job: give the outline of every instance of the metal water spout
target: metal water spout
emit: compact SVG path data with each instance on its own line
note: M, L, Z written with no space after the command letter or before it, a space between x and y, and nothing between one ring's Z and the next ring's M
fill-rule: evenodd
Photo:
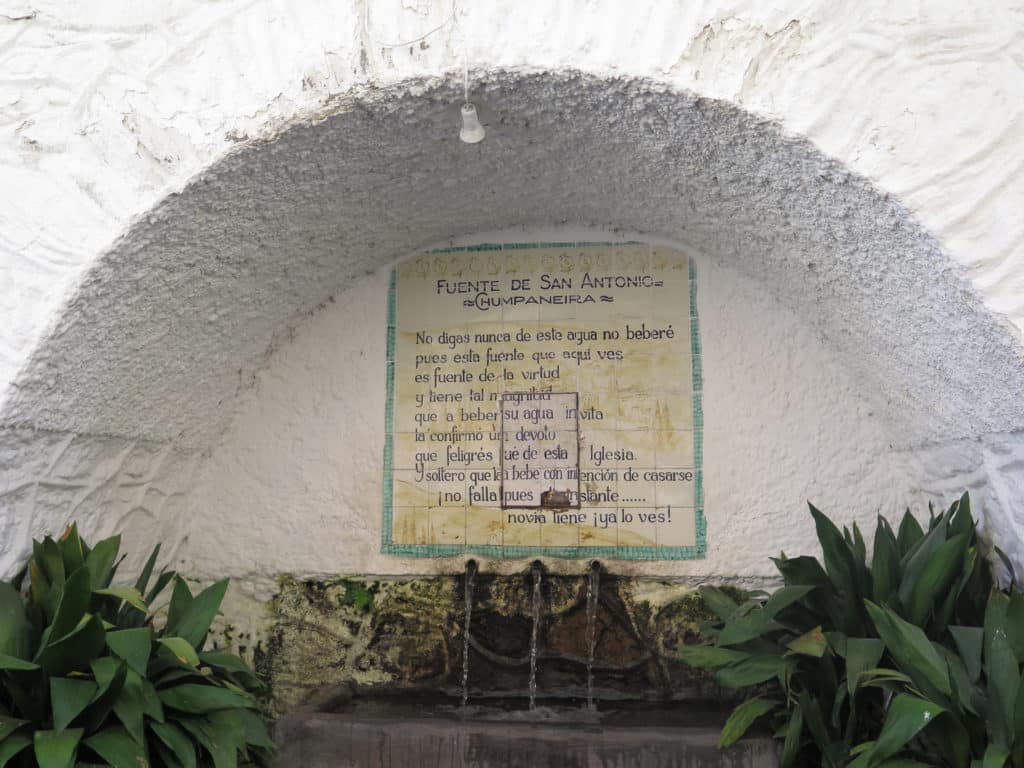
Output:
M536 710L537 670L538 637L541 609L541 583L543 576L543 566L540 560L535 560L531 566L532 584L532 623L530 649L529 705L531 711Z
M468 685L469 673L470 628L473 604L473 588L478 566L475 560L471 559L466 562L465 573L464 600L464 618L462 672L462 708L467 706L469 694Z
M587 641L587 708L593 710L595 706L593 691L593 670L595 658L596 640L596 620L599 597L601 563L595 559L590 565L587 575L586 597Z

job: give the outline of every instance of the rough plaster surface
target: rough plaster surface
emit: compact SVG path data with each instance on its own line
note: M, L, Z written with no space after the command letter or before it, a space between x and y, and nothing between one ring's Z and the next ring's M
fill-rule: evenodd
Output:
M179 565L180 522L186 514L184 499L195 465L195 457L166 444L109 437L81 436L70 433L7 429L0 431L0 563L5 577L11 577L31 554L31 539L60 534L66 524L76 520L90 544L119 532L122 536L123 571L139 570L155 543L162 542L162 563Z
M62 435L90 446L89 487L106 488L122 445L144 443L200 462L232 421L236 400L303 319L361 275L430 244L464 233L521 224L589 223L643 231L689 245L706 259L721 260L802 318L917 470L904 475L952 487L970 482L992 502L993 534L1022 558L1019 483L1023 397L1019 328L1024 327L1023 175L1020 171L1022 11L1010 5L793 3L784 9L752 3L518 3L496 0L461 8L453 25L408 50L383 48L381 40L409 39L445 20L447 3L195 3L78 5L10 0L0 6L0 110L8 130L0 141L0 377L5 465L12 468L0 517L16 537L0 557L0 571L14 569L30 529L55 528L77 507L69 490L61 501L37 503L24 489L51 485L26 469ZM473 89L490 123L488 141L470 149L453 141L457 96L451 74L461 69L463 49L473 67ZM97 527L111 526L136 503L128 498L89 519ZM181 543L187 517L160 515L170 540Z

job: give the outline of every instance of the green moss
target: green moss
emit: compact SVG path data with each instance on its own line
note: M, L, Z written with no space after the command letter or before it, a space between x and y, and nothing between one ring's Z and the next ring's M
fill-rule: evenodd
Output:
M337 582L338 586L343 588L344 592L339 599L339 605L350 606L363 613L368 613L373 611L375 596L379 585L375 582L368 585L364 582L342 579Z

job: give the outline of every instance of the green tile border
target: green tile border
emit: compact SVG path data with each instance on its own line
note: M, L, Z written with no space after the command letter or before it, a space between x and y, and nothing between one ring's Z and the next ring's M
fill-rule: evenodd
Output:
M389 283L387 317L385 438L383 469L383 488L382 553L388 555L418 557L436 557L468 555L510 559L542 556L575 559L594 557L627 560L681 560L704 559L706 552L706 523L704 512L702 459L703 448L702 371L697 300L696 269L692 258L688 256L694 456L695 470L695 517L696 545L686 547L620 547L598 546L554 547L518 545L419 545L397 544L392 540L393 507L392 484L393 463L394 361L396 314L397 269L392 270ZM552 248L609 247L646 244L638 241L617 242L574 242L488 243L431 250L429 254L443 254L488 251Z

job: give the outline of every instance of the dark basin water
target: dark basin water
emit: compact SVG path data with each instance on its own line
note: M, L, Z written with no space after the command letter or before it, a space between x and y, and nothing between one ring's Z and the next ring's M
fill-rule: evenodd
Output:
M394 692L385 696L336 697L324 710L307 709L293 713L279 721L275 735L280 746L278 766L314 768L460 768L464 766L528 768L689 768L723 766L734 768L767 768L777 765L775 747L770 737L761 732L722 752L715 745L727 712L721 704L692 702L666 703L626 701L599 703L595 711L563 699L538 701L537 709L530 711L526 699L496 698L460 707L458 700L443 696Z

